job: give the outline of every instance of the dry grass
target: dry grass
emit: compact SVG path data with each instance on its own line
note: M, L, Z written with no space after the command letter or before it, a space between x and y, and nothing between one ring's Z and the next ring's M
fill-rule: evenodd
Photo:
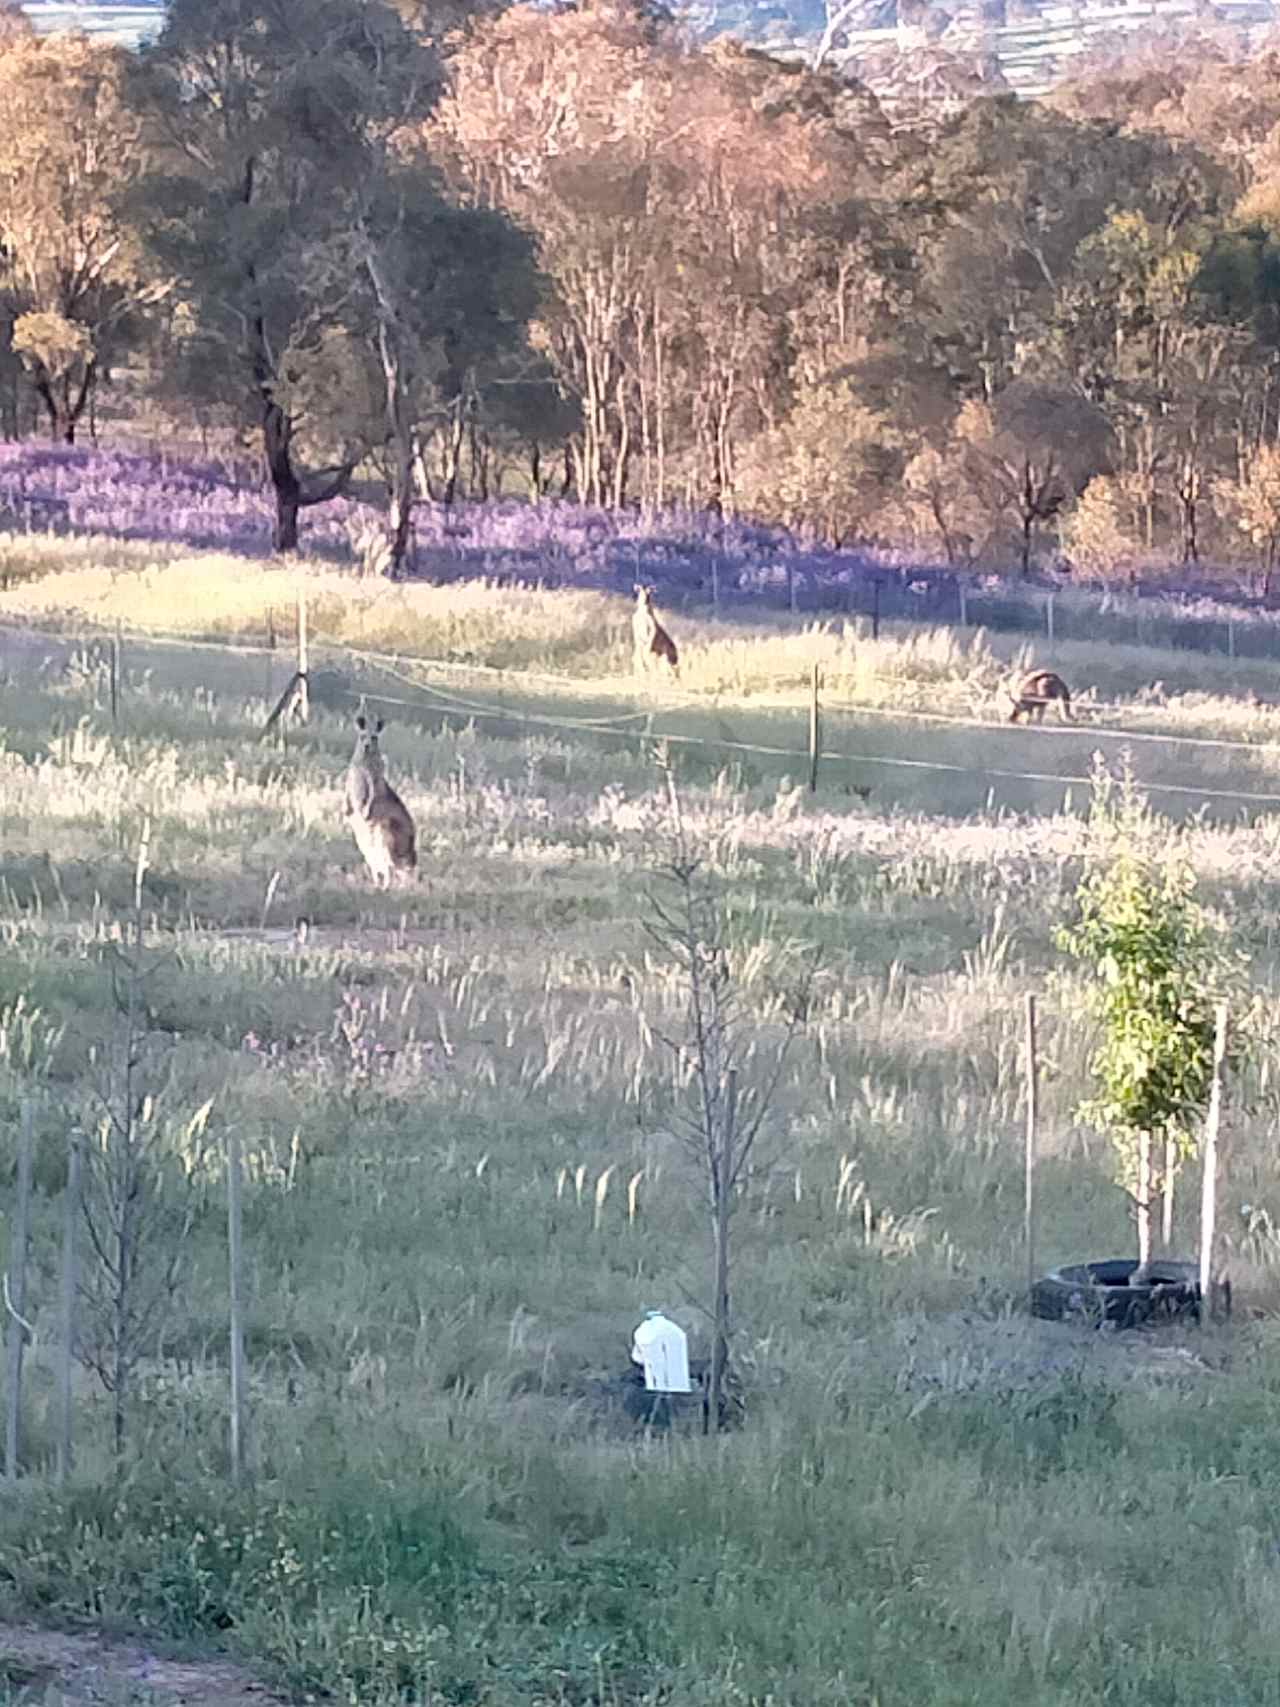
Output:
M73 635L113 630L288 647L296 630L298 597L306 592L313 642L488 669L544 673L583 684L600 699L631 698L629 600L604 594L502 586L482 580L439 586L361 581L344 572L307 567L273 567L221 554L174 558L152 547L119 547L115 563L94 542L47 541L77 565L0 591L0 621L32 623ZM671 704L709 699L721 706L798 707L806 702L815 664L820 668L827 700L902 711L923 709L999 722L1007 716L1006 687L1027 668L1051 664L1068 677L1083 722L1153 732L1273 739L1280 734L1280 711L1264 703L1270 698L1272 666L1228 660L1224 655L1063 641L1052 651L1014 636L905 624L872 640L864 619L814 623L779 615L763 625L757 618L671 618L681 646L680 686L645 683L645 697Z
M213 1175L179 1304L138 1398L129 1477L112 1481L99 1397L82 1389L80 1480L60 1494L27 1486L0 1538L8 1594L53 1616L138 1622L174 1641L230 1643L307 1692L387 1707L406 1698L504 1707L563 1699L631 1707L878 1700L882 1707L1138 1707L1272 1700L1280 1602L1269 1587L1276 1356L1270 1324L1239 1327L1236 1359L1169 1359L1020 1322L1021 1009L1028 988L1042 993L1044 1061L1042 1261L1122 1253L1131 1237L1104 1146L1073 1123L1091 1044L1073 982L1056 983L1051 927L1070 908L1085 844L1084 799L1019 816L957 797L852 803L834 772L813 801L783 765L732 772L677 753L687 820L727 909L752 1081L767 1073L794 944L821 941L826 960L804 1037L783 1071L760 1165L740 1196L734 1293L748 1426L726 1442L645 1443L601 1399L641 1310L664 1304L700 1336L707 1275L704 1195L683 1145L671 1052L682 992L644 930L668 809L646 752L583 732L397 714L384 738L390 775L420 824L421 882L387 897L371 891L339 814L346 720L321 706L283 754L261 746L262 659L217 657L217 685L190 686L211 655L128 648L123 722L112 726L101 671L74 646L8 653L0 801L0 1008L19 991L67 1028L41 1115L29 1440L37 1468L47 1450L62 1144L113 1022L107 942L129 898L139 824L151 815L149 1038L177 1112L210 1097L247 1152L254 1489L236 1497L225 1483L225 1249L221 1181ZM925 631L870 644L814 630L749 637L727 625L690 628L690 699L649 702L706 730L797 729L812 656L854 695L963 694L992 658L985 645ZM546 665L558 609L591 632L622 603L478 589L368 589L308 572L317 611L388 626L402 652L453 619L454 645ZM1233 1107L1223 1215L1250 1302L1271 1300L1280 1261L1273 1022L1262 1016L1256 1064ZM1278 820L1192 819L1161 834L1186 851L1273 993ZM958 729L945 737L886 719L884 740L903 756L990 739L1003 753L1084 764L1085 742L1066 733ZM255 570L187 619L242 636L297 588L293 573ZM144 608L131 590L134 626L169 627L183 606L166 570ZM0 1112L8 1123L21 1084L0 1062ZM1179 1201L1179 1247L1196 1237L1190 1191ZM591 679L548 702L611 698ZM1173 751L1168 775L1202 776Z

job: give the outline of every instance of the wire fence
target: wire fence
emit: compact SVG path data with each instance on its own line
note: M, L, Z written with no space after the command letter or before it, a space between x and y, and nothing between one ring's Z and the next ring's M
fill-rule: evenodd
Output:
M351 700L394 705L402 709L450 712L473 719L572 732L602 734L657 744L790 759L800 762L825 761L959 775L969 774L991 780L1088 788L1089 775L1027 770L852 751L821 745L819 749L791 747L664 731L656 725L655 711L633 712L611 719L574 719L492 705L442 689L407 672L408 660L358 650L326 637L324 643L367 665L384 671L428 698L415 700L367 691L343 690ZM1221 750L1280 757L1280 743L1259 743L1210 737L1192 737L1063 723L1055 726L1054 735ZM866 717L1004 734L1009 726L976 719L824 700L821 710L852 718ZM1280 805L1280 793L1154 782L1142 784L1149 791L1186 798L1233 800L1256 805ZM563 693L569 680L511 671L494 673L513 683L554 680ZM461 668L447 660L412 659L412 667L421 670ZM1043 731L1028 729L1021 732L1030 739L1039 739ZM685 696L684 704L697 703L695 696Z
M603 716L572 716L527 706L501 705L461 684L468 680L544 696L549 686L566 699L620 686L576 681L571 678L366 651L320 633L309 638L323 654L373 679L368 686L340 679L334 693L343 702L393 705L416 715L562 732L578 739L667 744L687 750L775 757L799 764L855 764L929 774L971 775L987 781L1088 788L1088 775L856 750L822 740L820 711L846 721L883 719L931 730L949 729L973 739L995 738L1022 743L1045 739L1047 732L965 717L834 702L820 706L820 683L815 671L808 747L694 734L661 726L680 710L712 710L694 694L663 691L650 705ZM12 1228L4 1286L6 1337L4 1474L11 1488L38 1460L23 1447L23 1357L30 1331L27 1212L31 1196L33 1106L29 1098L22 1106ZM241 1191L262 1188L235 1132L228 1134L226 1154L229 1471L238 1478L249 1463L251 1359L246 1346ZM52 1466L59 1478L69 1474L73 1461L73 1363L79 1339L77 1264L95 1261L92 1245L84 1238L81 1191L93 1189L93 1180L80 1174L78 1138L69 1138L67 1184L63 1195L62 1280L57 1321ZM1280 754L1280 744L1060 724L1052 735L1236 752L1255 758ZM553 1183L556 1199L575 1204L600 1230L615 1164L596 1168L595 1188L588 1190L586 1163L572 1171L562 1165ZM190 640L176 636L132 636L130 647L172 647L187 655L266 660L278 655L270 646ZM1280 792L1156 781L1142 784L1152 793L1280 807ZM850 1158L842 1156L834 1191L835 1212L862 1216L868 1244L875 1234L869 1199L851 1187ZM1032 1294L1036 1275L1030 1194L1036 1150L1034 1091L1028 1088L1026 1255ZM650 1178L643 1169L632 1172L626 1191L626 1225L663 1210L657 1197L649 1208L638 1194ZM119 636L110 647L113 713L123 705ZM1037 1050L1032 1017L1026 1054L1029 1087L1034 1084ZM293 681L305 680L312 660L305 643ZM75 647L84 636L45 633L42 639ZM490 1164L487 1153L473 1165L478 1180ZM399 691L379 691L378 678L388 678ZM793 1186L798 1203L803 1185L797 1169ZM621 1191L617 1191L614 1219L621 1223ZM783 715L800 715L794 704Z
M389 706L419 717L441 717L652 745L660 743L690 751L780 759L802 764L860 766L919 775L971 776L983 782L1088 789L1090 774L878 752L834 744L825 739L805 747L735 739L728 735L694 734L663 726L673 712L719 712L702 696L667 683L649 706L608 715L575 716L518 703L498 703L449 684L472 679L531 697L549 690L566 697L627 692L624 684L430 657L369 651L312 628L309 637L310 650L358 677L360 671L394 682L403 692L387 692L380 686L329 684L328 693L345 703ZM1045 739L1050 730L989 719L823 698L821 718L905 725L1027 742ZM1077 721L1054 723L1051 738L1242 755L1252 761L1280 760L1280 742L1175 734ZM141 633L128 637L131 648L168 648L202 654L269 661L280 657L280 650L264 643L194 640L181 635ZM1280 806L1280 791L1143 779L1141 785L1147 792L1187 800L1234 802L1247 806ZM84 645L88 636L23 627L23 636L66 645ZM1088 705L1088 714L1132 712L1132 707L1107 702ZM290 694L287 688L272 718L283 712ZM767 707L771 715L785 714L785 708ZM317 677L309 659L305 676Z

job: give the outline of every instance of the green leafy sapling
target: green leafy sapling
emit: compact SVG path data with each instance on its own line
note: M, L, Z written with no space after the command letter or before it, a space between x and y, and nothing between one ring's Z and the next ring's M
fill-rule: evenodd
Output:
M1160 1182L1170 1207L1173 1177L1180 1162L1194 1155L1213 1080L1215 1009L1237 985L1241 960L1229 947L1223 925L1195 899L1195 875L1182 856L1157 857L1154 821L1126 766L1117 780L1101 763L1095 768L1089 868L1079 890L1077 921L1056 931L1056 944L1090 971L1088 1002L1103 1031L1091 1064L1098 1092L1078 1107L1079 1116L1110 1137L1117 1153L1117 1182L1135 1202L1140 1279L1148 1272L1152 1249L1151 1213L1156 1145L1163 1147Z

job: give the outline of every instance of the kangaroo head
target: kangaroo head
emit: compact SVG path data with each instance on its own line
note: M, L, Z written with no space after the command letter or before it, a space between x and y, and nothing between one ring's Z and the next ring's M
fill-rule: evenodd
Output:
M369 719L362 714L356 717L355 724L357 732L353 762L363 762L369 769L381 772L383 763L378 739L385 726L383 718Z
M635 584L634 591L638 604L643 607L650 607L656 590L652 585L642 584Z

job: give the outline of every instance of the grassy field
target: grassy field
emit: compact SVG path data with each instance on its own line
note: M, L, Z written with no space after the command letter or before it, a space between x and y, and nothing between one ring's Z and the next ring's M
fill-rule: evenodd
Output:
M1126 1253L1132 1238L1102 1143L1073 1123L1091 1045L1078 990L1050 945L1069 910L1087 842L1083 788L993 783L982 768L1085 776L1102 731L1002 729L997 689L1016 659L982 636L686 624L680 690L626 681L626 606L594 595L366 588L313 572L307 580L316 632L401 657L394 676L337 650L323 654L312 721L279 749L258 739L287 657L146 646L145 630L257 642L297 595L288 573L206 568L149 580L83 568L0 594L0 623L64 624L63 640L5 630L0 778L0 1108L8 1134L25 1091L18 998L59 1027L38 1112L26 1479L0 1521L0 1581L10 1612L133 1632L184 1652L227 1651L291 1694L351 1702L731 1707L1280 1703L1280 1443L1275 1048L1264 1012L1256 1062L1232 1103L1223 1205L1241 1307L1230 1336L1100 1335L1022 1317L1020 1035L1025 991L1041 992L1044 1061L1041 1263ZM710 1260L704 1185L681 1139L681 1090L665 1038L679 1031L683 990L647 929L670 843L667 795L647 744L581 724L640 711L662 733L804 749L806 681L817 661L830 697L862 708L827 720L832 748L977 767L948 774L830 760L813 798L792 758L674 745L682 800L730 931L748 1082L767 1079L798 945L824 950L808 1024L783 1068L757 1167L737 1204L734 1292L745 1424L722 1438L646 1439L616 1402L631 1330L646 1307L667 1307L704 1351ZM106 1395L81 1379L76 1475L50 1485L59 1231L68 1125L93 1123L95 1076L120 1033L111 969L148 817L144 1074L173 1129L214 1099L181 1286L143 1361L121 1472L111 1467ZM1052 661L1108 705L1106 728L1253 743L1225 748L1133 743L1146 781L1280 793L1274 715L1243 700L1267 683L1198 656L1083 648ZM1266 994L1276 985L1277 821L1259 806L1160 796L1153 840L1187 851ZM420 881L384 896L368 884L340 815L351 706L362 687L393 695L387 765L419 822ZM226 1230L218 1147L234 1127L245 1149L253 1481L237 1491L226 1480ZM105 661L76 609L105 631L127 622L121 717L111 721ZM1195 1249L1190 1183L1174 1245ZM414 658L450 658L473 673L423 671ZM913 708L969 720L943 726L908 720ZM539 684L492 677L502 666L550 676Z
M824 790L838 799L870 797L878 804L957 816L998 807L1046 812L1076 805L1095 749L1114 759L1127 744L1139 779L1173 817L1204 811L1231 821L1280 794L1280 711L1274 666L1208 653L1062 641L1050 652L1013 636L901 622L872 639L865 619L810 622L756 612L676 620L682 658L679 682L637 684L630 671L629 601L599 593L469 583L444 587L359 582L340 572L304 567L265 571L255 562L215 555L175 562L144 547L141 564L81 566L82 543L70 542L70 566L0 591L0 623L27 624L66 637L59 656L77 661L88 704L100 703L105 687L105 637L123 627L127 668L161 691L199 686L211 697L277 696L292 667L299 594L306 594L318 698L334 713L353 710L362 691L384 697L386 716L437 732L472 719L489 735L598 724L590 741L603 752L636 753L641 732L683 743L686 766L712 777L728 767L735 784L775 783L808 774L808 703L814 665L822 672ZM1062 671L1075 689L1076 725L1009 729L1007 688L1028 668L1047 664ZM209 649L214 642L256 649L256 659ZM201 642L199 652L147 640L160 636Z

